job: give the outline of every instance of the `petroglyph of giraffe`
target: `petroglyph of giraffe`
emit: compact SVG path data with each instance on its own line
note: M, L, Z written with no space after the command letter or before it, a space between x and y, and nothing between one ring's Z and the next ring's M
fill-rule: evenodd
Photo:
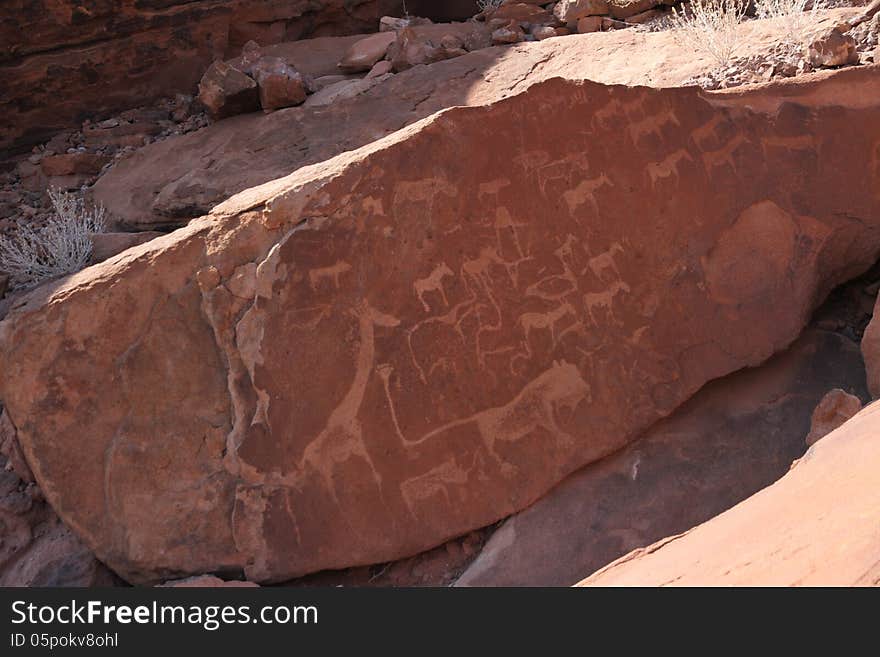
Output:
M360 458L368 464L373 472L377 487L381 487L381 477L366 450L358 416L368 382L374 368L375 352L375 326L397 327L400 321L371 307L368 302L364 301L349 312L358 321L359 343L355 363L355 373L350 387L344 398L330 414L323 430L306 448L299 464L300 473L304 476L308 471L314 471L322 478L327 489L338 503L333 475L335 467L353 458Z

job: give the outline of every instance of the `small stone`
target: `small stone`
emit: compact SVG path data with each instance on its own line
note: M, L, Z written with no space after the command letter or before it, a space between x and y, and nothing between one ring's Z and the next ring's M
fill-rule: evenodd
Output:
M337 65L342 71L350 73L368 71L379 61L384 58L390 46L397 38L396 32L379 32L356 42L351 46Z
M861 410L862 405L859 398L840 389L836 388L826 394L815 408L812 414L810 431L806 438L806 445L812 445L819 440L839 427Z
M512 23L507 26L497 29L491 35L493 44L498 45L518 43L524 39L524 32L514 23Z
M823 67L835 67L858 63L858 56L855 39L848 35L843 34L838 28L832 28L813 40L804 50L804 57L811 65Z
M386 60L378 61L364 78L366 79L371 79L392 73L393 67L390 61Z
M264 111L270 111L303 104L312 86L312 82L280 58L266 56L259 59L251 68L258 87L260 104Z
M538 41L543 40L557 36L556 29L550 26L534 26L531 31L531 33Z
M244 113L256 111L260 105L259 94L255 80L222 61L216 61L208 69L199 83L199 100L207 109L213 118L218 119Z
M581 18L577 22L577 33L589 33L601 31L602 27L602 17L598 16L589 16Z

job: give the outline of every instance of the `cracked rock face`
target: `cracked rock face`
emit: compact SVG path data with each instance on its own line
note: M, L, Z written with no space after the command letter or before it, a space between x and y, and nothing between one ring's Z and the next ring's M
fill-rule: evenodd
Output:
M35 477L55 509L104 561L129 581L151 583L193 574L243 572L255 583L280 581L319 570L388 561L419 552L523 509L573 470L622 447L712 379L761 362L793 340L830 287L869 268L880 250L880 70L867 68L748 91L711 95L692 89L653 90L551 80L487 107L453 108L364 147L238 195L187 227L35 292L0 324L0 392Z

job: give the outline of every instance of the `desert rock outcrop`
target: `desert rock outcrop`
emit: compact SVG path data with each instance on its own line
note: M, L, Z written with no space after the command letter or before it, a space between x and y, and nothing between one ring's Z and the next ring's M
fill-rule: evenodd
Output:
M880 70L864 68L728 94L707 94L695 89L650 89L550 80L485 107L453 108L359 149L238 195L187 226L31 294L0 323L0 391L29 463L48 500L104 562L130 581L154 583L185 575L240 569L251 581L271 583L322 569L381 562L414 554L521 510L574 470L625 445L716 377L761 362L796 339L814 307L833 286L869 268L880 249L880 169L870 164L857 180L838 161L876 162L880 132Z

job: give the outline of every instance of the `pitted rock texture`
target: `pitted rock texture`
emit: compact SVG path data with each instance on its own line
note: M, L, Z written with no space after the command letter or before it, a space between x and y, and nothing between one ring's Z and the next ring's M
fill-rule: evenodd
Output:
M880 534L877 530L877 510L880 506L880 488L875 484L880 461L880 443L877 439L880 405L872 404L812 447L783 478L728 511L682 534L665 538L648 547L636 550L603 568L581 582L580 586L871 586L880 585Z
M812 410L828 388L838 386L866 398L865 372L857 344L841 335L809 328L789 349L761 365L711 382L673 413L620 452L580 469L527 509L507 520L492 536L477 558L457 581L457 586L568 586L632 550L686 530L713 517L779 479L805 451L804 437L810 429Z
M265 584L324 569L383 562L411 555L521 510L574 470L627 444L714 378L761 362L796 339L815 305L837 284L866 270L880 251L880 68L865 68L720 96L691 89L645 89L550 80L490 106L450 109L364 147L238 195L188 226L30 294L0 324L0 392L34 474L55 509L113 569L132 582L156 582L193 574L242 570L248 580ZM866 163L855 177L846 163Z

